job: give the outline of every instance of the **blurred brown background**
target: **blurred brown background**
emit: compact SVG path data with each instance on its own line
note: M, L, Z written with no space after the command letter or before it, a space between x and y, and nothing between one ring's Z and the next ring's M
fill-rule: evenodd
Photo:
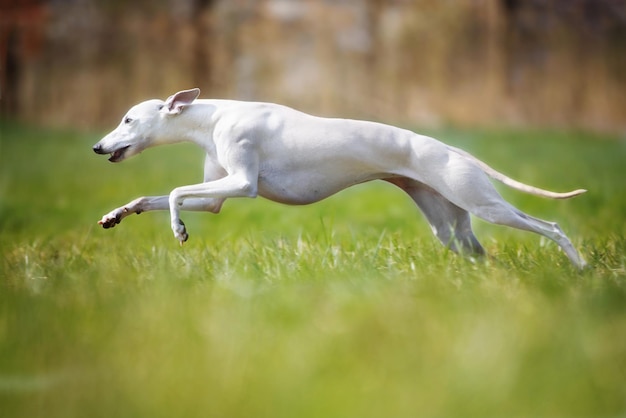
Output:
M621 133L626 132L626 0L286 0L0 0L0 107L3 116L40 124L94 129L112 127L130 105L147 98L165 98L175 91L196 86L202 88L202 97L223 97L284 103L315 114L372 119L433 126L450 123L465 125L524 125Z

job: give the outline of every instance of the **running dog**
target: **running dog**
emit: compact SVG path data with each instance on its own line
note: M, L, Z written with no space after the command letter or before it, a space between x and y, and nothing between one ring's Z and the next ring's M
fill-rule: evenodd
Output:
M177 92L166 100L148 100L130 108L118 127L92 147L97 154L110 154L109 162L119 162L152 146L188 141L199 145L206 153L203 183L174 188L167 196L141 197L104 215L98 223L105 228L112 228L130 214L156 210L169 210L173 234L181 244L189 238L180 216L180 210L218 212L226 198L261 196L280 203L298 205L314 203L353 185L373 180L384 180L399 187L411 197L424 214L437 238L453 251L468 255L482 255L486 253L472 231L470 213L488 222L537 233L556 242L576 267L583 268L586 263L557 224L529 216L505 201L491 184L490 177L520 191L548 198L561 199L573 197L585 192L581 189L565 193L551 192L518 182L498 172L466 152L426 136L385 124L355 120L315 117L278 104L225 100L198 99L199 88Z

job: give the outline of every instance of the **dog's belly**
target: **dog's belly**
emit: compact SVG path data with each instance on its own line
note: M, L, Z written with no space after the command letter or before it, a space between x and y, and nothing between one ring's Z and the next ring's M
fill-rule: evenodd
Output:
M317 202L353 185L376 179L392 177L393 175L382 173L351 177L337 178L328 177L323 173L292 173L285 175L265 175L261 174L258 181L258 194L263 197L276 202L292 205L304 205Z
M292 205L304 205L314 203L332 195L345 188L352 184L346 184L330 183L326 182L322 183L313 183L306 179L297 179L292 178L279 181L273 178L268 178L260 177L258 185L258 194L263 197L276 202Z

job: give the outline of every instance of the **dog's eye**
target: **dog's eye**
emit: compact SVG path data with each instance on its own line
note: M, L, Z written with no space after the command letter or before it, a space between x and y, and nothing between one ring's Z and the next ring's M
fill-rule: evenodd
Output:
M124 123L127 124L131 123L132 122L132 118L128 117L127 116L124 120Z

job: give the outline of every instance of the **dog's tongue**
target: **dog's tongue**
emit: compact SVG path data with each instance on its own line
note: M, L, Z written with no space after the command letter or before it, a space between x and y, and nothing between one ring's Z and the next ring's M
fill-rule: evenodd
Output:
M122 150L118 150L112 153L111 152L111 156L109 159L109 161L114 162L118 160L121 156L124 150L125 149L120 149Z
M111 155L109 159L110 162L117 162L122 160L129 146L125 146L123 147L118 149L114 151L109 155Z

